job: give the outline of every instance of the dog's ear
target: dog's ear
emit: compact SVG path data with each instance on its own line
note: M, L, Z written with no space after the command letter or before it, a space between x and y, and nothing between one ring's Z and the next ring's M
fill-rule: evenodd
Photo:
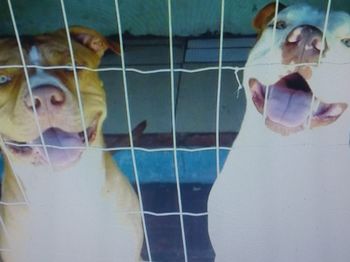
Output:
M253 26L256 30L259 36L261 33L266 27L269 22L274 17L276 8L276 3L274 2L272 2L263 7L258 13L253 21ZM285 8L286 8L286 5L279 3L278 8L278 12L279 12Z
M96 31L92 29L84 27L78 26L73 26L69 28L71 38L92 50L97 53L98 57L102 57L106 50L109 49L118 54L120 54L120 47L118 42L113 42L109 40Z

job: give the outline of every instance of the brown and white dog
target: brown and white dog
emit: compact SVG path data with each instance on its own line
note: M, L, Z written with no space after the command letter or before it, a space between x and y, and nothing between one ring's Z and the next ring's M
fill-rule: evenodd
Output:
M250 53L244 73L244 84L247 103L245 115L241 129L223 168L213 187L208 200L209 224L209 235L216 253L216 261L282 262L350 261L350 250L348 246L350 242L350 150L349 146L350 112L348 107L350 100L350 16L343 12L330 12L327 28L324 32L325 12L304 4L294 5L280 9L276 23L275 42L272 41L273 35L275 4L270 4L261 10L254 21L255 26L260 34L257 43Z
M31 98L23 69L13 68L0 69L0 133L6 144L2 149L6 152L4 178L2 186L2 197L1 214L4 224L1 233L1 248L6 250L1 255L4 262L34 261L38 262L57 261L139 261L143 237L138 200L136 195L128 181L114 163L110 154L98 149L104 146L102 134L102 123L106 116L106 105L103 84L96 71L80 69L77 72L86 125L86 132L90 147L86 148L84 138L73 71L68 69L45 69L39 66L53 66L72 65L65 29L37 36L23 38L22 44L26 65L35 65L27 69L32 94ZM80 27L71 27L70 32L76 65L97 68L105 51L113 46L103 36L91 29ZM0 42L0 62L1 66L22 64L16 38L2 38ZM47 146L47 158L35 120L35 110L44 141ZM12 204L28 200L28 205ZM62 149L70 146L74 149Z

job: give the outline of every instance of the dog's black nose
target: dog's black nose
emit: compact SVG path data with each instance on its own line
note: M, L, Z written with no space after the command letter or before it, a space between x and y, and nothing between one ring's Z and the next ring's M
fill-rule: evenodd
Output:
M66 101L66 97L64 92L58 87L51 85L41 85L36 87L32 90L33 100L31 98L29 93L25 95L24 102L27 108L34 111L34 106L38 114L48 113L49 112L54 113L62 107Z
M317 62L321 53L325 55L327 48L327 43L325 38L323 45L322 42L323 34L321 30L316 27L309 25L302 25L293 29L288 35L284 44L282 53L285 64L290 64L291 62L298 63L310 63Z

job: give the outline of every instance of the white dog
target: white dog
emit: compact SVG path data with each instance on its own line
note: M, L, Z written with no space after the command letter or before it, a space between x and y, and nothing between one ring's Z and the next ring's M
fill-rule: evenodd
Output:
M245 117L239 134L228 157L222 172L217 179L213 187L208 200L209 223L209 234L219 262L226 261L250 262L259 261L277 262L350 261L350 150L349 146L350 112L348 106L350 99L350 16L343 12L330 12L327 29L324 33L325 13L312 7L303 4L280 8L276 25L275 39L273 43L273 33L275 4L270 4L261 10L254 21L254 25L258 30L259 38L248 59L244 74L244 82L247 104Z

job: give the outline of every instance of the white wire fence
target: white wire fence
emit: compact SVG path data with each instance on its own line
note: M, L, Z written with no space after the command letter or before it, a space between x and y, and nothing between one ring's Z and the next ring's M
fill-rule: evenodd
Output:
M242 83L238 74L246 68L244 67L228 66L223 64L223 58L225 10L225 0L220 0L220 18L218 60L218 65L192 69L175 68L173 44L173 33L172 0L167 0L168 12L169 48L169 67L160 69L150 70L143 70L135 68L127 67L125 61L125 51L123 37L123 21L121 20L119 0L115 0L115 7L116 19L115 28L119 35L121 58L121 67L104 67L96 69L83 66L75 65L74 52L69 32L69 20L66 13L65 4L64 0L60 0L61 10L67 37L68 44L71 61L71 66L50 66L30 65L26 63L21 42L21 38L16 21L16 15L13 9L11 0L7 0L8 7L11 17L14 31L17 41L21 59L21 64L17 65L0 65L0 69L16 68L23 69L25 76L31 101L34 105L34 100L31 88L28 71L32 68L46 70L69 69L73 72L78 102L80 109L80 116L86 144L81 148L92 147L89 143L84 114L84 105L80 93L80 89L79 80L77 72L78 69L100 72L122 72L123 86L125 98L127 124L130 146L124 147L101 148L95 147L96 150L109 151L113 151L130 150L131 154L132 165L139 201L145 236L145 243L148 261L153 261L152 256L152 246L149 239L149 230L146 221L145 215L160 217L171 216L178 216L180 220L181 238L183 249L184 261L189 261L184 219L185 216L196 217L204 217L209 214L206 212L186 212L183 207L182 198L181 184L178 167L178 152L196 152L210 150L215 150L216 154L216 175L220 174L220 150L225 150L230 151L230 147L220 146L220 114L222 78L222 74L223 70L229 70L233 72L234 76L233 80L238 87L237 94L242 87ZM199 148L190 148L178 147L177 138L175 103L175 86L174 73L186 73L193 74L207 71L217 71L218 75L217 80L215 132L215 146ZM132 116L130 110L128 82L127 74L131 72L148 75L146 74L168 73L170 76L170 89L172 137L172 147L164 148L144 148L135 146L132 131ZM145 210L139 176L139 168L136 156L135 151L156 152L162 152L167 151L173 153L174 173L176 182L176 186L178 206L178 211L174 212L156 212ZM63 147L50 145L46 145L42 134L40 125L37 117L35 117L35 123L40 134L41 144L26 145L17 144L5 141L1 136L0 141L6 155L6 144L11 145L20 146L43 147L47 160L53 170L47 150L48 148L69 149L76 149L82 147ZM3 205L30 205L23 189L18 182L24 201L11 203L5 202L0 202ZM331 8L331 0L327 3L326 18L324 24L324 32L328 24L328 19ZM278 19L277 6L276 8L273 35L271 40L273 44L275 40L276 23ZM16 169L9 157L9 162L17 180ZM3 231L7 232L2 220L0 220ZM318 65L315 63L306 63L301 65ZM322 51L318 63L322 63ZM263 67L271 64L253 65ZM38 116L35 107L33 107L35 116ZM2 248L0 251L10 251L6 248ZM321 43L325 42L324 35ZM285 65L286 67L290 66L295 67L295 65ZM310 110L310 115L312 115L312 106Z

